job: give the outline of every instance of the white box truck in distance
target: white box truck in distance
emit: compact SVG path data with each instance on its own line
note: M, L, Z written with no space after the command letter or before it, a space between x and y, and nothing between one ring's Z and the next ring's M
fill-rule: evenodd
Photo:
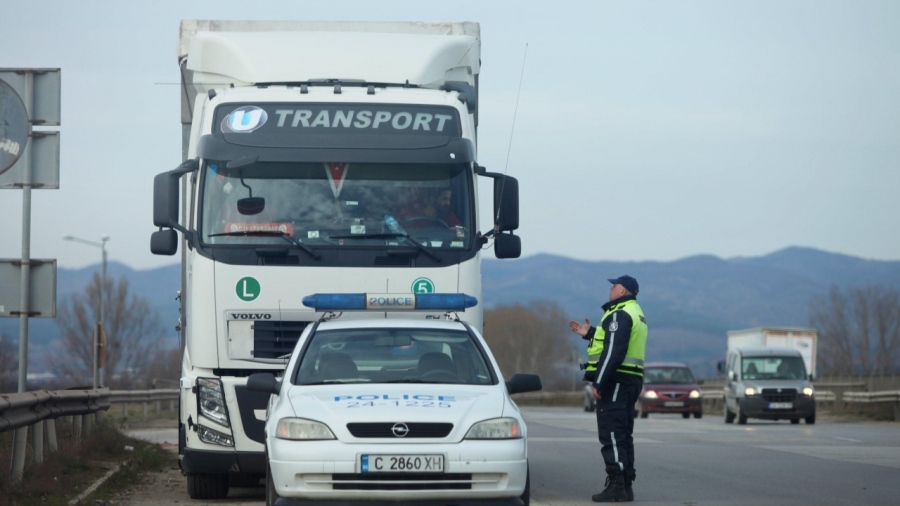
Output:
M756 328L745 330L728 332L726 357L725 361L719 363L719 371L725 375L724 396L724 423L731 423L736 419L739 424L746 424L749 418L776 420L789 420L793 425L803 420L808 424L816 423L816 406L812 381L814 377L817 335L816 330L803 328Z
M817 329L794 327L762 327L750 329L727 331L727 350L738 348L767 348L772 347L797 349L803 358L807 373L816 376Z
M463 293L481 298L480 251L492 240L497 258L517 258L521 249L518 229L518 183L514 178L489 172L477 164L478 78L480 71L480 29L477 23L249 21L186 20L181 22L178 56L182 80L183 164L154 178L153 254L174 255L182 242L181 330L183 346L179 424L179 459L191 499L225 498L230 486L257 481L266 472L263 427L268 396L246 389L247 377L260 371L281 374L301 331L319 317L301 303L304 296L319 293L368 293L389 298L408 293ZM481 222L478 215L479 179L492 178L493 214ZM384 312L384 318L446 318L444 312ZM483 302L457 316L481 330Z

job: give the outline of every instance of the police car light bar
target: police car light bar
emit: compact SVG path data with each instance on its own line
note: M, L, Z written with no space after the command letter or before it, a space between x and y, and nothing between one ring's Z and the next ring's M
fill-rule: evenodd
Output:
M465 294L449 293L407 294L342 293L316 294L305 296L302 301L303 305L318 311L461 311L477 305L477 298Z

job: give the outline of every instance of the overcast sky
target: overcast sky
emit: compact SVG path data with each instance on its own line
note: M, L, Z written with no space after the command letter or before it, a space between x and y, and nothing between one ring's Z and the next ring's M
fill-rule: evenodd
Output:
M61 240L67 234L95 241L108 234L108 258L141 269L176 263L178 258L150 254L152 177L181 163L180 110L176 45L180 19L414 20L480 22L482 37L479 163L520 179L522 256L549 253L586 260L667 261L703 253L726 257L763 255L790 246L805 246L871 259L900 260L900 3L896 1L572 1L303 1L120 1L4 0L0 20L0 68L61 67L62 103L60 189L32 191L31 258L57 258L59 267L76 268L100 262L100 249ZM22 251L22 191L0 188L0 258L20 258ZM481 230L489 229L489 217L481 218Z

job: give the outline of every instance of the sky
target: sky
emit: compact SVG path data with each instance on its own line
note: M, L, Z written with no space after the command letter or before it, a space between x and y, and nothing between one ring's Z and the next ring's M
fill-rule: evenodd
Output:
M106 235L108 259L140 270L178 263L178 257L151 255L153 177L181 163L180 110L176 46L181 19L479 21L483 45L480 84L479 164L519 178L523 256L545 253L592 261L669 261L704 253L726 258L764 255L794 245L871 259L900 261L900 57L900 3L894 0L648 1L503 0L302 2L298 1L122 1L4 0L0 25L0 68L61 68L60 189L31 191L30 257L56 260L60 268L78 268L100 263L101 248L62 240L66 234L97 242ZM0 188L0 258L22 258L23 191ZM482 231L491 228L487 211L480 221Z

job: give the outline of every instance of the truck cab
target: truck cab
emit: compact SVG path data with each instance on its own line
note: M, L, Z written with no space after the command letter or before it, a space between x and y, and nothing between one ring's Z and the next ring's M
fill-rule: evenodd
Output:
M815 424L816 408L812 383L813 376L807 372L802 355L798 350L787 348L737 348L728 351L726 360L722 366L726 377L724 389L724 415L725 423L731 423L736 419L739 424L746 424L748 418L775 420L789 420L793 424L797 424L802 418L808 424Z

